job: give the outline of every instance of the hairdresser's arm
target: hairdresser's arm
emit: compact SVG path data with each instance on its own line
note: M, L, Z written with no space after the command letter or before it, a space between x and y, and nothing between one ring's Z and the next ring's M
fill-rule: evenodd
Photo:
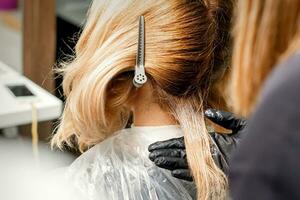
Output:
M220 134L214 132L210 133L211 136L214 143L211 147L212 156L216 164L226 173L228 173L228 161L231 153L233 149L235 149L239 142L241 136L245 130L247 123L245 119L238 118L231 113L212 109L208 109L205 113L206 117L215 123L227 129L232 130L232 134L228 135ZM171 170L172 175L175 177L186 180L191 181L192 177L189 169L186 157L185 146L183 137L165 141L157 142L149 146L150 153L149 158L158 166L167 169Z

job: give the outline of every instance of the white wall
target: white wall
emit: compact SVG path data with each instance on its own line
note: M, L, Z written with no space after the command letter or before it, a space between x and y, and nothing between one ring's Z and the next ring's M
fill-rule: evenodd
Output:
M21 28L18 30L15 29L10 27L9 22L9 21L13 21L15 23L19 23L20 27L21 27L22 27L21 22L22 24L22 16L21 9L20 9L16 11L11 11L7 13L0 12L0 60L13 68L17 71L21 73L23 72L22 67L22 32Z

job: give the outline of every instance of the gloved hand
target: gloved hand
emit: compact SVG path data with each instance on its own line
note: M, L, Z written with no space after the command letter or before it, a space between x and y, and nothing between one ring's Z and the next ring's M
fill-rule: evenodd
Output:
M213 158L215 162L224 173L228 173L228 161L232 150L235 149L239 142L241 136L246 129L247 125L247 120L243 118L237 118L234 114L227 112L213 109L209 109L205 111L205 116L212 121L217 124L223 127L232 131L232 133L227 135L214 132L210 133L213 143L211 146L211 150ZM183 137L179 138L176 138L164 141L157 142L150 145L148 149L150 153L149 156L150 160L152 161L159 167L167 169L171 171L172 176L189 181L192 181L192 176L187 163L184 139Z
M157 166L166 169L171 170L171 174L175 177L181 179L189 181L193 180L191 173L188 166L184 141L184 140L183 136L179 138L174 138L169 140L156 142L156 143L151 144L148 149L150 153L149 155L149 159L154 162Z

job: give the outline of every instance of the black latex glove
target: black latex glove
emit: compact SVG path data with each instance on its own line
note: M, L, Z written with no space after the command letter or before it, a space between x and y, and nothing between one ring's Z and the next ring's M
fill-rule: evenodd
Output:
M239 142L241 136L246 129L247 125L247 120L242 118L237 118L234 114L227 112L213 109L209 109L205 111L205 116L212 121L217 124L227 129L232 130L232 134L228 135L220 134L214 132L210 133L213 143L211 146L211 150L213 158L215 162L224 172L224 173L228 173L228 161L232 150L235 149ZM183 137L158 142L154 143L149 146L149 152L150 150L149 158L158 166L166 169L171 170L172 175L177 178L183 179L188 181L192 181L192 177L187 163L184 139Z

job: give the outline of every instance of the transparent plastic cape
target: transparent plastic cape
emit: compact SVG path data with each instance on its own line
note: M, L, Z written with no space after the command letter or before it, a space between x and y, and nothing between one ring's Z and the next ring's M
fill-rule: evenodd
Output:
M164 200L168 199L177 200L182 200L184 199L191 200L195 198L195 187L193 183L188 182L177 179L171 176L170 171L158 168L148 159L148 145L159 140L163 140L175 137L179 137L183 134L178 126L165 126L153 128L150 127L125 129L116 133L114 136L95 146L80 156L67 170L67 178L80 194L81 198L92 200L146 200Z

